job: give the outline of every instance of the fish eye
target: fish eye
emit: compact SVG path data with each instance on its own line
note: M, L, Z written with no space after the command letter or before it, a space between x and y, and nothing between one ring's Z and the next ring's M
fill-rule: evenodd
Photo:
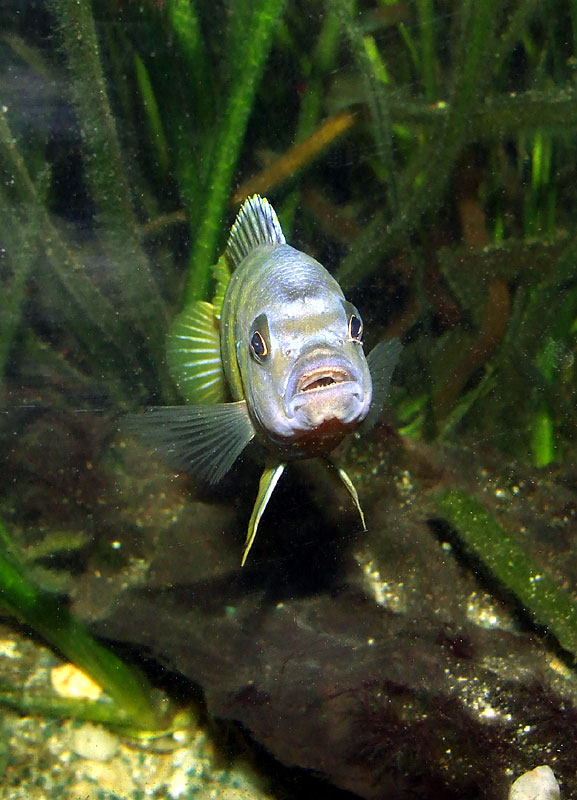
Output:
M361 343L362 339L363 325L360 317L353 313L350 315L348 325L348 331L350 339L356 342Z
M253 356L257 361L261 362L268 356L268 348L265 340L262 334L258 330L254 330L250 342L251 352Z
M269 355L270 347L270 338L268 322L266 314L260 314L253 322L250 331L250 338L249 342L251 356L259 363L263 363Z

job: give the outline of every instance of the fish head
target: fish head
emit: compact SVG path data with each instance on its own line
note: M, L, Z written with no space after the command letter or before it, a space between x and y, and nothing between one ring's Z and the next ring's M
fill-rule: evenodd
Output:
M249 408L258 427L273 442L300 445L305 455L326 444L333 446L347 433L355 429L367 415L371 404L372 383L362 344L362 321L358 310L344 299L340 290L333 293L307 293L291 302L273 304L255 318L246 333L246 341L238 344L247 354L243 370L243 382Z

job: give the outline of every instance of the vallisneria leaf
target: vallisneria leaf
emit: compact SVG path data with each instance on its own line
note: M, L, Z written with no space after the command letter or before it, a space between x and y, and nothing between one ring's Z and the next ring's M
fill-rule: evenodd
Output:
M567 650L575 657L577 653L577 607L567 592L559 586L527 552L487 511L482 505L462 491L450 490L437 496L436 502L443 515L456 530L467 550L475 555L497 580L516 596L523 608L537 624L545 626L563 648Z

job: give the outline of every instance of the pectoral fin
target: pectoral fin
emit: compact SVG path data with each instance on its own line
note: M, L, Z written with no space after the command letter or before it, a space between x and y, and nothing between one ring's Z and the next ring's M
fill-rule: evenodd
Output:
M254 541L259 523L263 513L285 468L285 463L277 464L267 463L260 479L257 497L253 509L249 523L241 565L244 566L248 555Z
M219 323L214 305L203 301L195 301L175 318L167 338L167 359L170 373L184 400L191 404L202 403L223 403L227 398L226 383L221 358L219 331Z
M173 465L196 474L214 484L221 480L254 436L255 430L249 415L245 400L233 403L152 408L141 414L128 415L123 421L122 429L141 437Z
M347 473L341 468L336 466L333 462L328 459L323 459L323 461L331 473L337 473L341 481L347 490L359 514L364 531L367 531L364 513L360 504L358 493L353 483Z
M400 339L396 338L390 341L382 341L369 353L367 360L373 384L373 395L370 409L360 429L362 433L369 431L376 423L381 415L390 386L391 378L400 356L402 345Z

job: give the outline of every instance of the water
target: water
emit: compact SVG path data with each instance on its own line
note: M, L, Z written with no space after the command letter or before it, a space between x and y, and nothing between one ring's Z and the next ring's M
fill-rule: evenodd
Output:
M365 798L498 798L523 771L547 763L560 780L564 797L575 793L575 527L575 424L577 297L575 270L575 14L565 2L383 3L207 2L10 2L0 15L0 371L1 391L0 584L7 611L0 650L3 697L33 716L7 716L0 756L7 799L55 791L65 763L71 793L110 798L150 790L161 796L339 796L344 790ZM179 471L119 429L124 413L182 402L166 365L165 336L177 312L196 300L213 300L212 266L223 251L239 202L256 191L276 207L289 243L316 257L336 276L364 319L366 351L383 338L402 337L404 348L382 420L366 438L350 438L333 455L357 486L369 530L363 533L349 496L312 461L290 466L266 511L246 567L238 566L262 465L248 453L216 488ZM169 754L159 766L152 743L139 752L142 784L120 782L136 769L125 748L99 766L73 738L72 714L132 728L177 728L161 741ZM59 659L30 640L30 629L95 678L116 703L81 708L55 697L49 678ZM121 644L113 656L88 637L89 632ZM151 698L152 685L173 703L162 715ZM206 745L206 719L226 720ZM190 714L174 721L178 704ZM14 615L30 627L17 630Z

